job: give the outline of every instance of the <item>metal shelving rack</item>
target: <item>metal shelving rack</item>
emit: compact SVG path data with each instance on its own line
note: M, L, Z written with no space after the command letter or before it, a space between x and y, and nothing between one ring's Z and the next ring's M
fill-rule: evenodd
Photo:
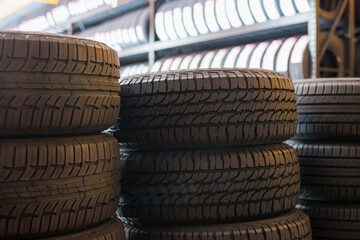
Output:
M197 50L203 50L272 39L294 35L309 34L310 38L309 48L312 62L312 77L319 77L321 72L331 72L342 73L346 76L355 76L355 45L356 41L355 34L355 0L339 0L337 8L331 18L320 9L320 0L310 0L310 12L287 17L283 17L279 19L231 29L184 39L162 42L156 39L154 19L156 10L166 0L124 0L119 2L121 4L114 8L108 6L77 17L58 27L62 27L70 34L74 31L78 31L121 15L132 10L149 5L150 16L149 25L149 43L142 45L126 49L119 53L120 61L126 64L138 61L148 61L151 66L157 58L169 54L179 54ZM346 42L344 51L346 52L344 70L335 67L331 68L325 68L321 66L321 62L327 48L329 41L334 35L342 38ZM327 34L324 41L320 42L320 34Z

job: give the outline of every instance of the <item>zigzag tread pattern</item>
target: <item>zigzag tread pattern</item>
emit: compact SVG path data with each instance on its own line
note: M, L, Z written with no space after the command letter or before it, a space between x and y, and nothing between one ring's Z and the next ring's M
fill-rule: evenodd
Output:
M297 208L305 212L310 218L313 233L313 237L317 239L333 239L339 240L348 239L354 240L359 239L360 233L360 209L358 204L344 203L335 203L316 201L304 200L300 200L299 205L298 203Z
M289 138L295 133L297 116L296 109L296 99L292 82L289 78L271 71L240 69L230 69L224 70L212 69L214 70L181 71L154 73L133 76L121 80L122 109L118 124L111 129L112 134L118 138L121 146L128 148L157 148L161 146L171 148L188 147L231 146L247 144L279 143Z
M360 202L360 143L355 142L347 143L336 142L302 141L288 141L287 143L296 149L298 154L301 170L301 199L316 200L337 201L350 202Z
M112 217L111 219L99 225L89 229L71 234L49 238L46 238L46 240L101 240L126 240L125 235L123 223L116 217Z
M116 123L120 109L120 96L82 95L52 95L20 94L12 93L14 94L0 94L0 136L4 136L43 135L64 134L95 133L100 132L105 129Z
M134 225L126 224L125 229L126 235L128 240L175 240L179 239L194 240L212 239L213 240L233 239L250 240L257 239L276 240L280 239L297 240L312 240L312 235L309 217L299 210L291 210L290 212L278 217L269 218L269 219L250 222L244 222L225 224L195 226L159 227L142 227Z
M360 133L360 78L346 78L342 79L336 78L337 79L294 80L297 97L298 111L298 121L297 132L295 139L355 139L360 139Z
M0 238L23 238L45 237L57 234L63 234L81 230L96 225L109 218L115 213L120 195L120 185L119 181L120 175L120 155L116 139L105 134L101 135L63 138L15 139L6 139L0 141L1 174L0 178Z
M122 158L122 195L119 205L118 214L121 219L142 224L191 224L229 222L247 220L263 217L269 217L286 212L296 205L300 190L300 170L295 150L285 144L260 147L205 150L137 152L136 151L124 152Z
M81 74L102 76L120 77L120 65L118 56L116 51L102 43L91 40L75 37L71 37L62 35L11 31L2 31L0 34L0 72L52 73L73 74Z

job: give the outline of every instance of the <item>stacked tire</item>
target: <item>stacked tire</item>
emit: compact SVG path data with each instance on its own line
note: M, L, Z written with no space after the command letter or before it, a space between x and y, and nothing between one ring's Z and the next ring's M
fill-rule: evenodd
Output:
M123 78L121 82L122 105L118 124L111 129L113 135L117 137L122 148L122 190L118 212L119 217L126 223L125 230L128 240L139 239L194 239L311 239L311 231L309 219L305 214L294 208L298 200L300 189L300 168L295 150L282 142L295 134L297 114L296 109L296 99L292 81L283 75L272 71L241 69L204 69L152 73Z
M333 79L324 79L302 80L295 81L295 87L297 95L298 109L299 114L297 132L293 140L288 142L298 151L301 169L301 193L298 208L306 212L310 217L314 236L318 239L360 239L360 142L360 114L359 110L360 84L360 78L335 78Z
M120 220L114 215L119 201L120 189L119 177L120 157L117 140L111 136L99 133L117 121L120 107L119 86L117 82L119 75L119 62L116 52L101 43L80 38L51 34L2 31L0 37L0 239L36 239L40 238L63 239L111 239L125 239L123 226Z

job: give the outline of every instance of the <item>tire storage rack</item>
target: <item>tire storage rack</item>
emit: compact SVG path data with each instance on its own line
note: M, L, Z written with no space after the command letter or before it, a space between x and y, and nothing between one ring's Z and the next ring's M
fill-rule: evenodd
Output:
M104 239L110 236L114 239L125 240L123 224L115 215L120 195L120 155L117 139L101 132L117 122L120 106L119 88L118 80L120 72L119 58L116 52L104 44L90 40L62 35L5 31L1 31L0 36L0 227L0 239L36 239L41 238L62 239L82 239L87 240Z
M309 48L301 52L305 61L302 66L298 65L295 69L300 79L310 77L334 77L355 76L355 57L356 29L355 18L358 23L359 7L354 0L323 1L319 0L272 0L266 1L262 0L129 0L121 0L115 8L108 6L90 11L85 14L73 17L46 30L50 31L65 32L85 37L91 37L108 45L117 50L123 66L146 61L150 70L157 60L177 55L186 55L196 52L202 52L248 44L300 36L308 33L309 39Z
M140 240L160 239L164 240L181 239L197 240L208 239L269 239L312 239L310 223L308 216L295 208L298 201L300 190L300 167L295 149L282 142L292 137L296 132L297 107L294 86L290 78L274 71L242 69L222 69L200 70L187 70L153 73L124 78L121 82L122 107L118 123L108 131L118 139L122 152L122 189L118 212L118 216L126 223L125 230L128 240Z
M360 94L360 78L337 78L331 79L321 78L294 81L297 96L298 110L298 120L297 133L293 139L287 142L297 150L301 168L301 193L298 207L310 216L314 238L325 239L360 239L360 167L359 154L360 146L358 141L360 132L359 100Z

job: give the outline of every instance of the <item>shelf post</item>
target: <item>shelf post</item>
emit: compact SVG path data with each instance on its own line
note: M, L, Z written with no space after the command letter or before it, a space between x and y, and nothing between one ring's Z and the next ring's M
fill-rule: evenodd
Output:
M310 18L308 22L308 34L310 39L309 40L309 49L311 57L311 77L316 78L320 76L319 71L320 61L319 57L318 57L320 53L319 48L319 41L318 37L320 30L319 17L319 13L320 1L318 0L310 0Z
M148 60L150 69L155 62L155 53L154 49L155 35L155 22L156 4L156 0L149 0L149 12L150 10L149 19L149 43Z

